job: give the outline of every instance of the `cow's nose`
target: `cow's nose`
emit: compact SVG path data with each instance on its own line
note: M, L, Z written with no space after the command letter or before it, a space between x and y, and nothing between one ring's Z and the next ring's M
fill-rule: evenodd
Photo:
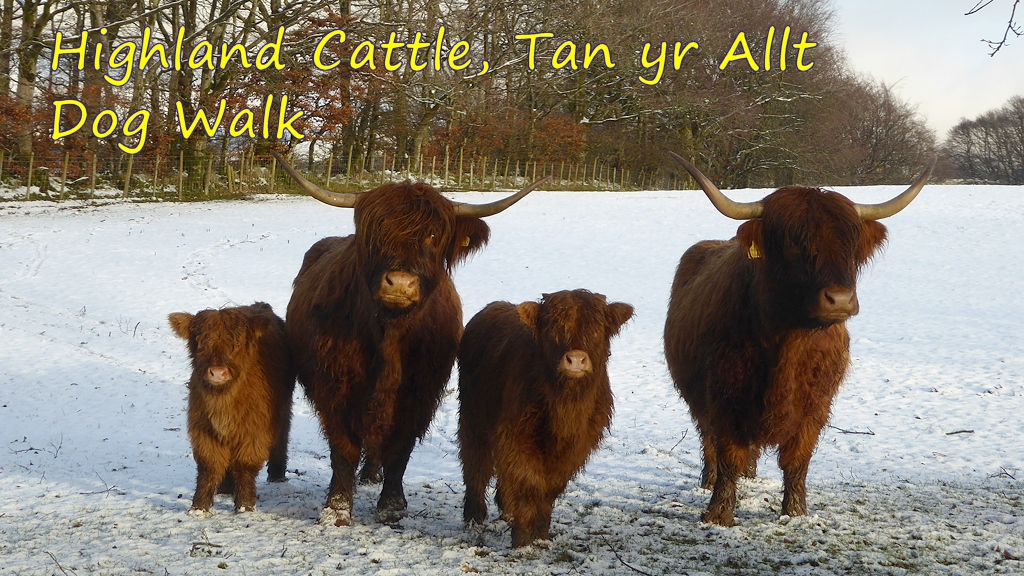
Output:
M412 305L420 299L420 280L417 275L402 271L392 270L384 273L381 278L380 295L383 301L390 305L402 308Z
M213 366L208 368L207 375L207 379L211 384L220 385L225 383L231 379L230 370L224 366Z
M591 371L592 367L590 357L585 351L579 350L572 350L564 354L562 361L562 371L567 375L573 377L581 376Z
M819 296L819 318L834 321L840 321L857 314L860 310L855 288L836 285L822 289Z

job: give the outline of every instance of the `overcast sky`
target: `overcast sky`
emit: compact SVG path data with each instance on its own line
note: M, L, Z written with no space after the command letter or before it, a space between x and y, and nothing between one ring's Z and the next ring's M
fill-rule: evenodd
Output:
M945 138L947 131L963 117L972 118L988 110L1002 106L1012 95L1024 95L1024 39L1011 36L1010 43L991 58L988 54L992 50L980 40L1002 38L1013 0L997 0L977 14L970 16L963 15L975 5L976 0L834 0L836 44L843 47L851 67L897 88L898 95L916 105L940 140ZM1017 21L1024 24L1024 3L1018 9Z

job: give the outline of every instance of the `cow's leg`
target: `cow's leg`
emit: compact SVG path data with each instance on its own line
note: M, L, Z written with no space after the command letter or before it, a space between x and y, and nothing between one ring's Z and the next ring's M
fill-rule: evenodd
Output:
M543 463L528 445L511 457L503 451L496 463L501 505L503 517L512 527L512 543L515 548L529 545L538 537L538 532L546 533L546 525L542 531L539 525L543 519L549 520L550 516L544 514L548 499L546 487L542 483L544 479Z
M734 526L734 512L736 501L736 480L747 465L749 458L749 447L719 437L715 445L717 460L717 476L711 500L708 509L702 517L703 521L724 526Z
M797 516L806 515L807 511L806 498L806 478L809 467L809 463L817 442L820 430L806 426L792 439L779 447L779 464L784 476L784 495L782 505L782 515Z
M232 495L235 493L235 484L233 476L230 474L225 474L225 475L219 486L217 490L217 494Z
M554 503L560 493L565 490L563 485L562 489L554 490L549 491L538 503L538 514L534 521L533 540L550 540L549 532Z
M505 511L505 500L501 483L500 478L496 481L494 499L495 504L499 511L499 519L508 522L509 518Z
M320 516L319 523L324 524L332 524L336 526L349 526L352 521L352 502L355 484L355 471L359 460L360 448L356 443L346 437L330 441L332 474L326 505Z
M235 497L235 512L248 512L255 509L256 499L256 478L262 466L262 462L250 463L235 462L232 466L230 472L234 480L236 486Z
M196 487L191 508L188 513L193 516L202 517L207 516L212 505L215 492L228 471L230 460L229 452L221 446L211 441L201 443L201 454L197 460L197 476Z
M292 409L292 394L294 387L294 379L286 393L282 392L283 397L280 401L280 405L275 407L274 424L276 428L274 442L271 447L267 469L269 482L286 482L287 450L290 430Z
M751 447L748 462L746 467L743 473L743 477L748 478L756 478L758 461L762 450L758 447Z
M360 485L376 484L381 482L383 477L382 472L382 468L379 462L378 462L368 454L365 454L363 460L358 476Z
M464 437L460 433L460 458L462 462L465 490L463 518L466 523L475 522L480 524L487 520L486 489L494 471L492 450L478 441ZM498 491L495 495L496 503L501 510Z
M383 466L383 472L384 476L382 490L378 501L376 513L379 522L396 522L405 516L404 512L407 508L407 501L404 494L403 482L404 474L416 440L414 436L395 442L394 448L385 452L389 456L388 460Z
M502 495L507 501L507 510L512 526L512 547L520 547L529 545L537 538L538 524L543 515L544 503L544 497L536 487L522 485Z
M712 437L700 431L702 444L702 454L703 466L701 476L701 488L711 490L714 488L717 476L717 461L715 448Z

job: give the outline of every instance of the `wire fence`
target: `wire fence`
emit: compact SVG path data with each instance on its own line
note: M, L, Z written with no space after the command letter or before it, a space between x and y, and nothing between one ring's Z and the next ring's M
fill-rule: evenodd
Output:
M6 197L27 200L45 200L86 199L117 196L128 199L178 201L236 198L259 193L301 193L301 189L277 164L276 158L251 152L232 155L209 155L203 158L187 159L184 153L169 157L120 154L80 154L16 156L0 149L0 187L7 190ZM424 158L412 163L406 158L380 153L365 158L342 154L310 163L296 157L292 163L312 181L330 190L349 191L370 189L388 181L409 179L422 180L442 190L473 191L517 189L538 178L551 176L539 189L550 190L633 190L690 188L693 182L671 173L653 171L634 174L603 162L597 158L576 162L532 160L519 161L497 158L455 156Z

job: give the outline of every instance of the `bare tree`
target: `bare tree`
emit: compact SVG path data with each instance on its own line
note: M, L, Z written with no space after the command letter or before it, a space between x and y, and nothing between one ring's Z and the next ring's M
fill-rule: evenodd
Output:
M967 180L1015 185L1024 184L1024 97L1017 96L1010 99L1002 108L984 113L974 120L963 119L949 131L945 145L959 176Z
M988 45L992 50L989 56L994 56L999 50L1006 46L1011 33L1017 37L1024 36L1024 25L1017 24L1016 17L1016 12L1020 4L1021 0L1013 0L1010 10L1010 14L1001 39L997 40L981 40ZM970 16L976 14L993 3L996 0L977 0L975 6L968 11L965 15Z

